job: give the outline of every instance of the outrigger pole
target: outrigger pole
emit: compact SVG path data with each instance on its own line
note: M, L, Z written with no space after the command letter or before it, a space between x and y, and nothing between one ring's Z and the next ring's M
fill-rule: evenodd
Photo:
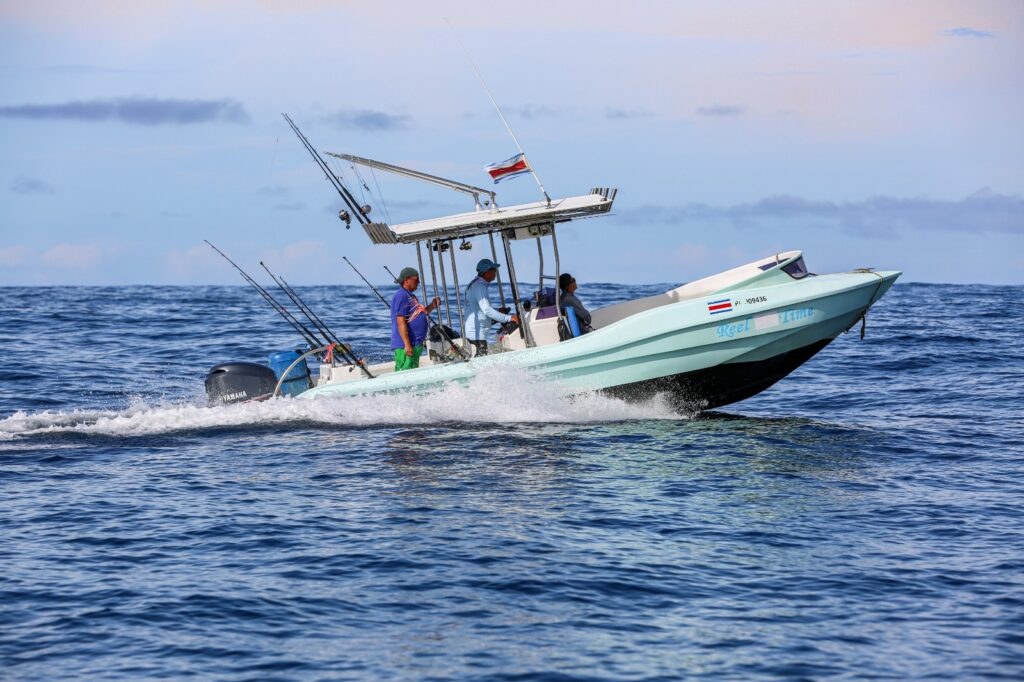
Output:
M526 154L497 103L483 78L472 59L468 50L458 34L446 17L445 20L464 53L466 58L481 84L491 102L505 126L520 153L526 158ZM538 185L549 207L551 206L551 200L540 180L531 163L527 159L526 164Z
M303 338L311 349L323 345L316 336L269 293L224 253L210 242L208 240L204 240L208 245L232 265L252 287L256 289L260 294Z
M329 181L348 206L352 216L363 226L371 221L365 216L369 211L369 207L362 207L352 194L331 170L324 160L287 114L282 112L282 115L304 146L314 159L317 164L323 171ZM347 225L352 218L343 218Z
M299 308L326 340L328 345L333 345L337 348L344 359L351 364L358 366L367 377L372 379L374 376L363 363L358 360L352 351L350 346L342 342L326 325L299 297L283 278L277 278L261 260L260 264L278 286Z
M472 196L477 210L483 209L480 199L481 194L489 195L490 209L497 210L496 192L410 169L354 155L329 152L324 152L329 156L365 166L371 169L378 169L406 177L437 185L468 194Z

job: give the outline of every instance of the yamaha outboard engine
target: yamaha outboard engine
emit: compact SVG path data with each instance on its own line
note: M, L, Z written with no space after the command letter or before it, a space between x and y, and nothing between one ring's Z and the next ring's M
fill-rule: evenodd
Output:
M236 403L271 397L277 384L278 378L273 369L260 364L245 362L234 362L219 365L210 370L205 380L205 386L209 401L212 405Z

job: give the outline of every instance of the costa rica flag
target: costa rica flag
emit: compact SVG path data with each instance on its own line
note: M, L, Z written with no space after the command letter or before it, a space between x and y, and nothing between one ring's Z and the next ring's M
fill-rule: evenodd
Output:
M708 311L711 315L729 312L733 311L733 304L731 299L718 299L720 300L708 301L707 304Z
M496 184L505 179L530 172L530 166L523 152L504 161L486 166L485 169Z

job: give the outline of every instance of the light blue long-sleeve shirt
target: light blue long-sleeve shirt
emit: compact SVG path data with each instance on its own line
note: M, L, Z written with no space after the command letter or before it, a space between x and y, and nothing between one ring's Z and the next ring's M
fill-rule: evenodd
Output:
M488 292L489 282L478 276L466 287L466 297L464 314L465 320L464 338L472 340L485 340L492 321L507 322L511 320L511 315L505 314L493 308L489 300Z

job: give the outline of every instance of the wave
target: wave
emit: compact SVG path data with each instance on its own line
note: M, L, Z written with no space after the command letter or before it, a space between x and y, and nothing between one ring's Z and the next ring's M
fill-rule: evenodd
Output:
M127 437L148 436L183 431L280 424L343 426L412 425L446 423L585 423L645 420L679 420L689 418L678 413L660 395L644 402L632 403L597 393L585 393L566 398L556 383L506 368L496 367L481 371L465 384L449 384L444 389L425 395L391 394L350 397L322 397L312 400L277 398L263 402L211 406L195 401L160 401L152 404L136 397L125 410L85 410L28 412L20 411L0 421L0 440L61 433Z

